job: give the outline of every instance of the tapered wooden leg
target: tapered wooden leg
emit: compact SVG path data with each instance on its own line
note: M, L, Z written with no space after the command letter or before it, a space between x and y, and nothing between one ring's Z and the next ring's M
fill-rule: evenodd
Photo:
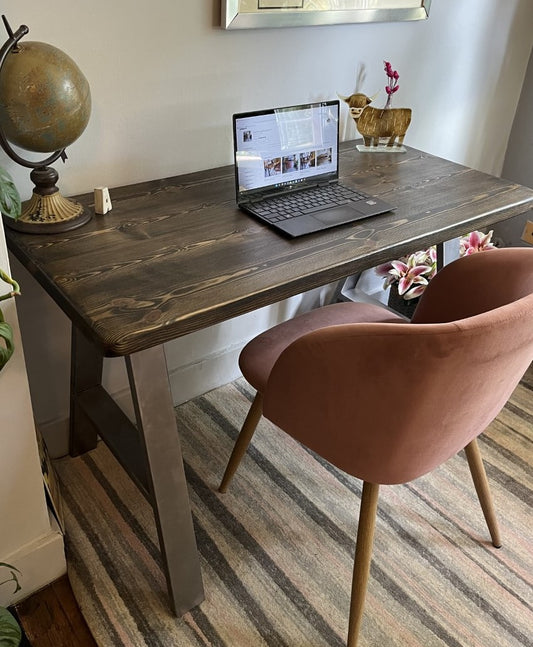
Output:
M485 518L491 537L493 545L497 548L502 546L499 528L489 487L488 481L482 459L476 438L465 447L465 451L471 473L475 487Z
M356 545L351 597L349 625L347 647L356 647L362 619L370 568L379 491L379 484L364 482L363 486Z
M239 465L241 460L245 453L257 426L262 414L262 407L263 399L262 394L257 393L248 413L231 455L221 483L219 488L219 492L224 493L227 489L232 478Z

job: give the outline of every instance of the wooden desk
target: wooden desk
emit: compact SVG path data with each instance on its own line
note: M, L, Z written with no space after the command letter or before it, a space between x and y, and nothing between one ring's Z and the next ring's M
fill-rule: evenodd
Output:
M9 248L72 320L71 453L76 455L94 447L99 433L153 505L173 610L180 616L203 600L203 589L178 434L162 344L183 335L361 271L410 252L526 212L533 206L533 191L410 148L406 154L360 154L352 141L341 146L340 170L343 180L397 205L394 212L295 240L287 240L240 212L235 206L233 166L224 167L110 190L114 209L71 232L49 235L30 235L6 230ZM125 356L137 421L137 432L101 385L103 356ZM77 198L92 212L93 195L89 194Z

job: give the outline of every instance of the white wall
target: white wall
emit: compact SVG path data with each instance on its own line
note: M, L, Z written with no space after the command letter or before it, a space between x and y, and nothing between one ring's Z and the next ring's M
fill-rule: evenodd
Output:
M2 9L14 28L25 22L31 30L27 39L47 41L71 55L90 80L94 110L86 132L70 149L67 164L57 164L62 192L67 195L91 190L100 185L113 186L231 163L231 114L237 111L328 98L351 93L361 72L365 81L357 88L373 95L380 88L377 105L385 102L383 60L389 60L400 73L400 88L393 105L413 107L414 117L406 138L408 144L491 173L499 174L533 41L533 2L527 0L433 0L429 20L420 22L348 25L268 30L224 31L218 27L220 3L212 0L153 0L148 4L121 0L75 3L70 0L50 0L45 4L30 0L5 0ZM28 297L20 308L37 419L46 424L51 451L62 449L67 408L69 331L67 321L18 264L14 269ZM173 389L177 403L236 376L236 356L243 341L287 313L272 308L177 341L167 347ZM120 392L124 387L123 372L116 360L105 367L111 391ZM5 160L25 198L32 189L26 171ZM342 131L348 140L357 134L344 109ZM286 307L291 311L300 306L295 301Z
M533 125L531 117L533 113L533 53L531 54L525 79L510 136L502 171L502 176L516 182L533 188ZM494 231L495 235L507 246L524 246L528 245L521 238L527 220L533 221L533 209L528 214L511 219L495 226Z
M38 453L30 397L16 307L14 299L0 302L4 318L13 328L15 348L13 356L0 372L0 561L15 566L20 572L20 582L22 589L17 596L13 595L14 587L7 584L0 587L0 605L4 606L39 589L66 572L62 534L52 527L46 503L41 468ZM0 266L6 273L10 272L3 228L0 222ZM0 281L0 294L8 293L10 286ZM5 569L0 569L0 581L7 579Z
M533 52L530 57L522 90L506 152L502 173L503 176L514 180L519 183L533 188L533 125L531 117L533 112Z

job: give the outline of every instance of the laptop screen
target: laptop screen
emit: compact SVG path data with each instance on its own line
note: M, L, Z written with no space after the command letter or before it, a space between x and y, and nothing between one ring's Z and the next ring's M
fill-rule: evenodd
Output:
M298 184L313 184L338 178L339 100L315 103L233 115L233 127L237 196L239 202L258 193L266 194Z

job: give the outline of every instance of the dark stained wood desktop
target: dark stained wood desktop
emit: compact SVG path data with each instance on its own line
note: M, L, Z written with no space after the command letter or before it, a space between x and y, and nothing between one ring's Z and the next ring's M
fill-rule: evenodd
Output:
M106 216L95 216L88 224L70 232L52 235L32 235L6 230L9 247L83 332L102 348L105 355L124 355L144 349L360 271L409 252L478 229L527 211L533 200L532 190L410 148L406 154L360 154L352 142L342 145L340 168L342 180L383 198L397 207L393 212L294 240L285 238L239 211L235 203L233 166L229 166L110 190L113 208ZM89 194L77 198L92 212L93 196Z
M350 275L411 252L527 212L533 205L533 190L412 149L405 154L359 154L353 141L341 145L340 179L396 206L392 212L296 239L287 239L241 212L235 205L234 168L230 166L110 190L113 210L72 231L55 234L31 235L6 229L8 247L72 320L72 364L70 394L71 454L76 455L94 448L99 434L153 506L172 610L179 616L203 601L204 594L181 450L162 343ZM134 427L101 384L103 356L124 356L137 423ZM94 211L93 194L77 197L90 212Z

